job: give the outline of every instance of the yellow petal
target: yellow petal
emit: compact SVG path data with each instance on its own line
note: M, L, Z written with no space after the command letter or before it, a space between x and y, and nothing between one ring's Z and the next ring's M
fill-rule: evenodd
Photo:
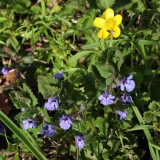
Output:
M97 17L97 19L96 17L93 23L94 26L98 28L103 28L104 26L104 24L106 20L102 18Z
M111 33L107 32L107 29L106 31L103 27L98 33L98 37L100 38L104 38L103 39L108 37L110 34Z
M122 20L122 16L119 14L117 14L114 18L116 22L116 26L117 25L121 24Z
M120 36L121 31L119 27L115 27L112 34L113 37L116 38Z
M110 18L114 18L114 11L110 8L109 8L104 11L106 12L104 12L102 17L106 19Z

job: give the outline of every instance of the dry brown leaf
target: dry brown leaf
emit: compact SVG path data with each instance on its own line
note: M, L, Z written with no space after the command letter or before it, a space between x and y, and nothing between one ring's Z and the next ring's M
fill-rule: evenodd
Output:
M16 70L11 70L9 73L1 77L0 78L0 110L7 115L8 115L11 109L11 107L7 105L8 100L5 96L3 92L3 89L11 86L17 83L18 81L18 71Z

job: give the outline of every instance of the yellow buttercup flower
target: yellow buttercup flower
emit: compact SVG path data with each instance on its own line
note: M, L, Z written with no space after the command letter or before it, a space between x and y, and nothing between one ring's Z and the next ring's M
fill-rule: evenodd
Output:
M55 11L58 12L61 10L61 6L57 5L55 7Z
M111 37L116 38L120 36L121 31L119 27L120 23L121 25L122 20L122 16L119 14L118 13L115 17L114 15L114 11L110 8L106 9L102 16L102 18L99 17L95 18L95 19L93 23L94 26L100 29L100 31L98 33L98 37L101 38L109 38Z

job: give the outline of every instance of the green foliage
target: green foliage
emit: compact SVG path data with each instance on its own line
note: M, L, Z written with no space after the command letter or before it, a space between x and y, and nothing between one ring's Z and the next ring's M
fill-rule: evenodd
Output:
M111 8L115 2L115 0L96 0L97 4L98 7L102 9Z
M58 96L59 92L60 94L60 88L57 88L61 86L60 85L57 79L53 78L54 77L39 76L38 77L38 87L39 91L44 97L45 98L55 97Z

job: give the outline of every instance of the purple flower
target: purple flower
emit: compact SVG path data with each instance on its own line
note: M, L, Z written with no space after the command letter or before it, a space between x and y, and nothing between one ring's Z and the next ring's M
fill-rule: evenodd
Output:
M121 91L124 91L126 87L126 91L128 92L131 92L135 87L135 82L132 80L131 80L133 77L133 75L130 75L130 76L122 78L120 81L120 85Z
M59 121L61 122L59 124L62 129L67 130L69 129L72 124L72 121L70 117L66 115L62 115L62 116Z
M124 112L120 111L117 110L116 113L120 115L120 120L124 121L124 119L127 115L127 112L125 110Z
M59 106L58 99L56 97L53 97L49 98L47 104L46 102L44 106L47 110L52 111L58 108Z
M0 121L0 133L4 133L5 129L5 125Z
M58 72L53 76L59 80L63 78L62 73L63 72Z
M24 131L25 130L29 128L36 128L37 126L34 119L29 118L27 119L22 121L22 126Z
M75 140L76 144L78 147L78 148L82 149L84 145L84 138L81 136L75 136Z
M8 73L10 69L6 67L3 67L1 71L3 75L9 74Z
M120 97L120 101L122 101L124 103L130 103L128 104L132 103L132 97L127 94L129 93L125 93Z
M115 96L110 95L108 91L107 89L106 92L99 96L98 99L102 102L100 103L106 106L114 103L113 98L114 100Z
M43 134L48 137L50 137L56 132L54 128L54 125L50 124L48 124L44 122L42 127L41 134Z

